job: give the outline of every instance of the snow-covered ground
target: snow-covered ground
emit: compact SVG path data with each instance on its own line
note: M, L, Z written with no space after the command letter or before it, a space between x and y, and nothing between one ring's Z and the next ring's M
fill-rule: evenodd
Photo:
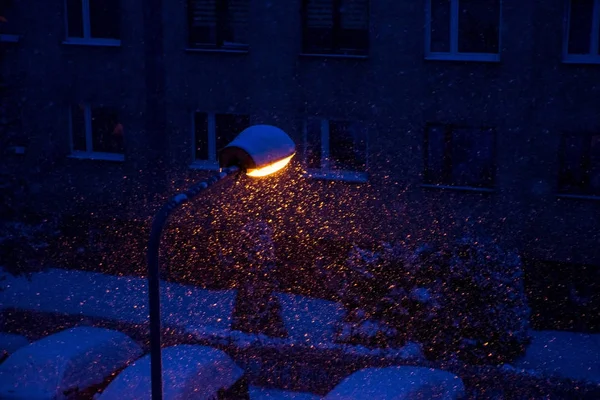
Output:
M413 359L421 357L420 349L413 344L397 349L368 349L362 346L351 346L334 343L334 328L346 313L340 304L326 300L284 293L277 293L282 309L282 318L290 337L283 339L268 338L264 335L248 335L231 329L233 306L236 290L207 290L192 286L163 282L161 286L161 307L162 323L164 327L178 328L210 343L224 344L231 343L243 348L252 345L275 347L290 345L296 348L300 346L343 351L348 354L359 355L371 355L396 359ZM85 271L52 269L33 274L30 278L9 276L1 283L4 290L0 292L0 308L83 316L136 324L146 324L149 320L147 301L147 280L135 277L121 277Z
M290 336L285 339L271 339L261 335L247 335L240 332L231 332L231 318L235 294L233 290L217 291L164 282L161 287L163 326L180 328L199 337L225 341L243 347L252 344L279 346L289 345L341 350L351 354L368 354L403 359L420 358L418 347L411 345L401 349L381 350L370 350L360 346L334 344L334 325L344 317L344 311L341 305L333 302L301 296L279 293L284 323ZM118 277L83 271L54 269L33 274L31 279L6 275L6 280L0 282L0 308L85 316L138 324L148 323L147 296L147 284L145 279L133 277ZM564 332L533 332L534 339L525 357L514 365L515 369L531 370L538 373L586 380L600 383L600 334L593 335Z
M518 369L530 370L537 373L557 375L566 378L573 378L600 384L600 334L587 334L558 331L533 331L532 336L532 341L525 356L514 365Z
M305 393L286 391L279 390L275 389L250 386L249 389L250 399L253 400L320 400L323 398L320 396L309 393Z
M24 276L15 277L8 275L6 280L0 282L0 308L13 308L23 310L94 317L137 324L147 323L149 321L147 283L145 279L134 277L120 277L83 271L56 269L50 269L33 274L30 279ZM197 324L218 329L229 329L235 295L235 291L224 291L206 290L192 286L172 284L163 284L161 288L162 318L163 325L171 327L184 327L191 324Z

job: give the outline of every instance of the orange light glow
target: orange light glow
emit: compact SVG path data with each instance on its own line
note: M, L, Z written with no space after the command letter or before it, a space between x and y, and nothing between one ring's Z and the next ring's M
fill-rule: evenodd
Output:
M253 177L263 177L274 173L285 167L290 161L294 155L293 153L292 155L283 159L263 167L247 171L247 175Z

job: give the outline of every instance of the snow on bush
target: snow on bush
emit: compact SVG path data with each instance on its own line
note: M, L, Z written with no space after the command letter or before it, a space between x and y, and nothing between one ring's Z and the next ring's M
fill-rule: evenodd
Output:
M469 235L448 246L435 247L427 245L412 249L402 245L382 244L375 249L352 248L340 280L342 284L338 293L348 311L346 319L338 328L338 341L369 346L398 346L409 341L420 342L429 358L440 359L458 357L464 361L482 363L506 362L522 354L529 341L528 330L529 308L526 301L520 259L515 253L505 251L489 239Z

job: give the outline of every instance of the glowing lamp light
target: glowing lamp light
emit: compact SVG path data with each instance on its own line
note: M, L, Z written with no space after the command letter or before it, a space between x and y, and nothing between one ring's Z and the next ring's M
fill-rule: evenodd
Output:
M253 177L263 177L274 173L285 167L291 160L294 154L281 160L260 168L247 171L246 175Z
M255 177L263 177L272 174L285 167L290 161L295 153L295 145L291 138L282 130L274 126L268 125L254 125L244 130L229 144L220 152L219 159L220 168L225 168L237 166L244 170L248 176Z

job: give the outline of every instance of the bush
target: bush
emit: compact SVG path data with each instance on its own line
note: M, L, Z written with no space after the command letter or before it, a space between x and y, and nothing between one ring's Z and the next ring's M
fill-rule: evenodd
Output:
M470 363L486 363L507 362L522 354L529 340L529 309L526 300L520 259L516 254L504 251L491 240L474 237L465 237L450 246L436 247L425 245L412 250L403 245L383 244L374 249L354 247L350 252L347 264L342 273L342 284L338 293L348 310L346 321L338 329L340 341L373 346L399 346L409 341L421 342L429 358L439 359L457 357Z
M49 243L57 234L55 222L48 220L43 220L37 223L29 222L0 221L0 260L2 260L2 267L8 272L14 275L29 274L43 269L44 265L44 260Z

